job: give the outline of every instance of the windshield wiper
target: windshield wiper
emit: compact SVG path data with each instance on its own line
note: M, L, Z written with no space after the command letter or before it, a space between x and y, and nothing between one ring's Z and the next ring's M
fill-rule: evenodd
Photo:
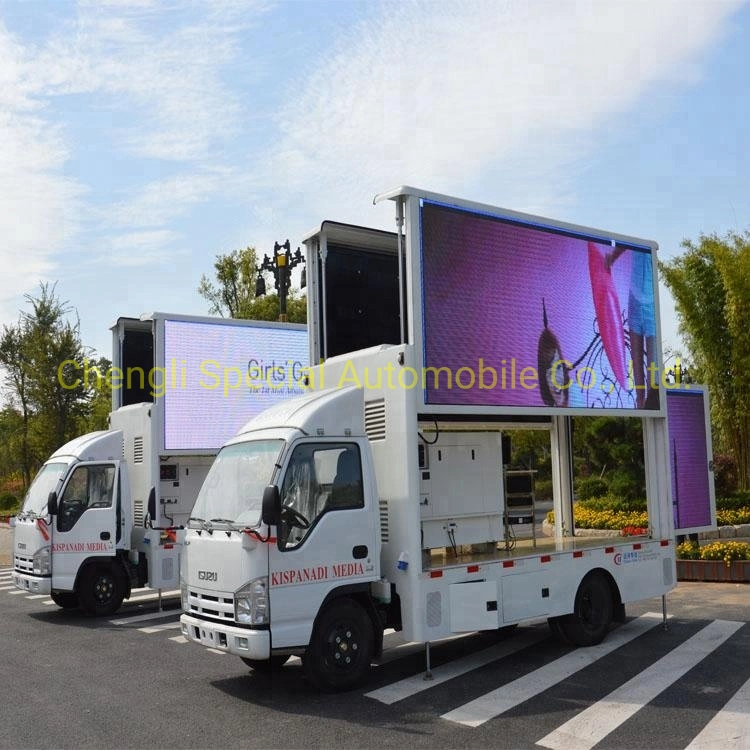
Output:
M236 523L237 522L233 519L221 518L212 518L211 520L210 518L210 523L225 523L231 525L235 525Z

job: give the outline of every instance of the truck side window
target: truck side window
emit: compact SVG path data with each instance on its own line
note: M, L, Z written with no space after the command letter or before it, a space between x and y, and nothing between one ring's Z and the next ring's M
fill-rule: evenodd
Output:
M310 530L324 514L331 511L364 507L364 501L360 455L358 446L354 444L333 444L305 443L297 446L294 450L281 487L282 513L282 523L279 532L279 543L282 548L295 548L303 542Z
M112 506L115 471L115 466L110 464L88 465L75 468L66 486L59 505L57 521L58 531L67 531L73 528L80 516L89 508L103 508Z

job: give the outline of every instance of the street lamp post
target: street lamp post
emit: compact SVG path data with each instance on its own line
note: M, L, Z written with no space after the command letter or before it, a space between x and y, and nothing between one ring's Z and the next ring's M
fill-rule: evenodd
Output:
M274 274L275 287L279 297L280 309L279 322L287 322L287 295L291 282L291 270L305 260L299 248L292 254L290 248L290 242L288 238L283 245L275 241L273 258L271 258L266 254L261 264L256 268L258 275L256 282L256 297L263 296L266 292L265 281L262 275L262 271L270 271ZM303 267L301 287L305 287L305 271Z

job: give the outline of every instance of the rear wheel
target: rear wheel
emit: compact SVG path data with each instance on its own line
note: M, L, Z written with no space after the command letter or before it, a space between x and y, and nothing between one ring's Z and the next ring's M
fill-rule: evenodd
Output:
M267 660L258 660L240 657L244 663L255 671L260 673L269 674L282 668L284 664L288 661L290 655L273 655Z
M91 616L105 616L110 615L117 611L121 605L124 597L124 586L121 575L110 565L100 564L89 567L82 575L78 591L81 607L85 613Z
M612 594L608 582L601 573L593 572L586 575L579 586L576 596L573 614L558 618L561 633L568 642L577 646L591 646L600 643L608 632L613 616L614 607Z
M52 592L50 595L54 603L58 606L64 609L73 609L79 606L79 602L77 594L73 592Z
M310 682L320 689L338 691L351 689L363 681L369 671L373 648L373 627L370 618L360 605L351 599L345 598L333 602L321 615L314 629L310 644L304 656L303 663L305 674Z

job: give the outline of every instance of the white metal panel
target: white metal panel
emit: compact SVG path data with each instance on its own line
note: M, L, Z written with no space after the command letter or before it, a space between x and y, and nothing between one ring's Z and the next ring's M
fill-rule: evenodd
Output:
M498 588L495 581L477 581L449 585L450 626L451 632L460 632L491 629L499 627L500 621L498 594Z

